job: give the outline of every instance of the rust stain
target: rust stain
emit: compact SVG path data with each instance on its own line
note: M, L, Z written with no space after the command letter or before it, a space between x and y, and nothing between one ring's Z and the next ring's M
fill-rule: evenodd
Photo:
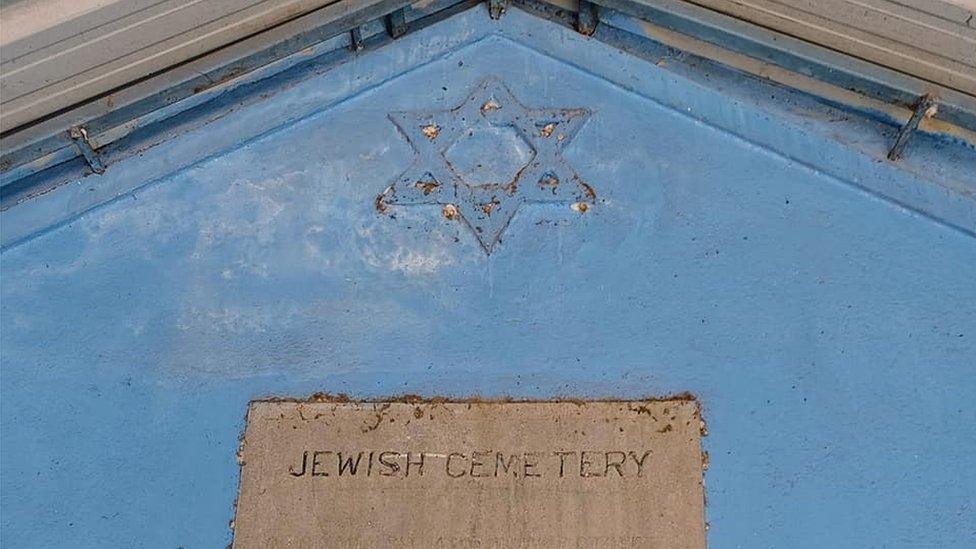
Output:
M421 191L426 197L435 191L440 187L440 184L434 181L417 181L414 187Z
M459 211L457 207L453 204L445 204L442 209L442 214L446 219L451 220L456 220L459 216Z
M332 403L348 403L354 400L344 393L315 392L305 401L313 403L321 403L325 402Z
M577 178L576 180L583 189L586 196L590 201L595 201L597 197L595 190L589 185L585 182Z
M424 396L413 393L404 393L378 398L356 398L344 393L334 393L318 391L305 398L279 397L273 396L255 399L251 402L335 403L373 404L400 403L417 405L428 404L462 403L467 404L520 403L570 403L582 406L592 402L611 402L632 404L631 411L650 414L649 409L643 404L655 402L698 402L697 396L687 391L659 396L648 396L636 398L599 398L587 399L579 397L559 396L547 399L531 398L520 398L508 396L492 397L484 397L476 395L465 397L450 397L442 395ZM699 410L696 417L701 417Z
M389 205L385 202L385 198L388 193L392 191L393 187L389 186L381 193L377 195L374 201L374 206L377 212L381 214L385 214L389 209Z
M438 136L440 131L440 127L435 124L430 124L422 127L422 133L431 141L435 140Z
M555 189L560 183L559 178L551 174L545 174L539 181L540 186L545 187L552 187L555 194Z
M549 138L552 134L555 129L556 125L553 123L549 123L540 129L540 135L543 137ZM565 138L565 136L562 137Z
M486 215L490 216L495 208L500 205L500 201L496 198L493 197L491 201L487 203L481 205L481 209Z
M481 108L481 112L484 113L489 112L494 110L498 110L502 108L500 104L495 100L491 99L484 104Z

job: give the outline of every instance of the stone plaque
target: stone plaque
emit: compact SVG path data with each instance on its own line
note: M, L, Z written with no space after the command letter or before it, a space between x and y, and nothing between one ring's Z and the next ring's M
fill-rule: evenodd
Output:
M236 548L290 547L529 548L558 547L616 548L621 547L704 548L705 532L700 437L704 427L695 401L677 399L657 401L603 402L391 402L385 403L258 401L250 406L242 451L242 476L233 543Z

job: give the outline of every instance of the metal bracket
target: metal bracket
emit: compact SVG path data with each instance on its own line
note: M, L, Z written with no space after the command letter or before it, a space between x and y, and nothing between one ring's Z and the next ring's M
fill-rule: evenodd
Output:
M83 127L77 126L73 126L69 129L68 134L87 162L90 168L94 173L101 174L105 172L105 167L99 158L89 139L87 132Z
M494 20L498 20L506 10L506 0L488 0L488 5L490 18Z
M405 18L405 8L400 9L396 10L386 16L386 25L388 34L395 39L403 35L409 30Z
M909 139L912 133L916 130L923 119L932 117L938 112L938 106L934 96L928 94L919 98L915 105L913 113L909 120L904 124L899 133L894 144L887 155L888 159L894 161L899 159L902 155Z
M586 0L578 0L578 5L576 27L578 32L587 36L591 36L595 32L599 19L597 9L597 5Z
M358 26L353 28L350 32L350 50L357 52L363 50L365 46L362 31L362 27Z

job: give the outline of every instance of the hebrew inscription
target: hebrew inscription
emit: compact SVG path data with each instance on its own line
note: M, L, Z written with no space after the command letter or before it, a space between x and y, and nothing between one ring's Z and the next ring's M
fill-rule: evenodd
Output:
M620 402L402 402L378 403L266 401L251 403L242 451L242 477L235 528L235 547L559 547L705 547L700 437L703 427L696 402L689 400Z

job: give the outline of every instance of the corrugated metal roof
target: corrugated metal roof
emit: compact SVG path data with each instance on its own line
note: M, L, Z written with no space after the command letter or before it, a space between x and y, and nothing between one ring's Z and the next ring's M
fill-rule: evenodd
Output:
M7 132L145 77L327 5L341 2L354 11L376 0L215 0L186 2L178 0L32 0L5 5L0 15L4 30L0 45L0 87L2 120L0 130ZM967 0L912 2L883 0L627 0L639 5L671 10L697 6L886 67L959 92L976 96L976 33L973 3Z

